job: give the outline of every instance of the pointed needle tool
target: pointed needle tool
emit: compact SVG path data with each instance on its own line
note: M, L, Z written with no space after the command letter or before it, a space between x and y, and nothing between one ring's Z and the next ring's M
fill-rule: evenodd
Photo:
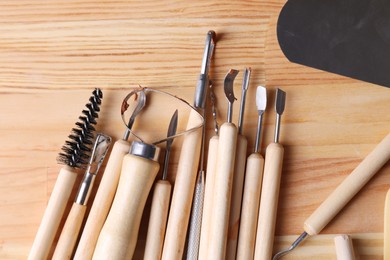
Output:
M168 169L170 153L172 144L174 139L168 139L166 143L166 148L163 172L162 179L157 181L155 185L152 202L147 234L144 259L146 260L161 259L162 252L169 207L171 189L171 185L167 178ZM167 135L168 138L175 135L176 133L178 121L178 110L176 110L173 115L170 122Z
M276 254L273 258L273 260L277 260L291 251L299 245L307 236L311 236L319 234L321 231L347 204L363 187L390 159L390 133L363 159L363 160L339 185L304 222L304 231L289 248Z

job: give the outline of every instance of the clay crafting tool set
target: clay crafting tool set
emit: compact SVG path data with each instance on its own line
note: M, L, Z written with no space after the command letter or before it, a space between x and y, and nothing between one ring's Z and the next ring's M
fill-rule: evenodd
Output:
M245 259L276 260L294 249L306 238L318 234L390 158L390 133L378 145L330 195L304 223L304 231L290 247L274 255L274 239L284 153L281 137L282 116L286 106L286 92L279 88L275 88L274 108L276 113L274 139L265 150L265 156L261 155L262 149L263 118L267 107L267 91L265 87L250 88L251 67L246 68L243 74L240 106L237 126L233 123L234 85L238 70L230 69L223 80L223 90L227 103L226 122L219 126L217 120L217 99L214 90L222 91L222 87L213 85L208 76L217 40L215 31L208 31L206 39L201 69L192 104L167 92L146 87L133 89L123 100L120 110L124 128L123 139L116 140L110 152L111 137L102 133L94 133L103 96L101 89L95 89L70 136L57 160L65 165L59 174L29 255L30 260L46 260L55 244L55 235L60 234L52 259L103 260L109 259L118 260L134 258L141 225L149 196L151 203L147 229L141 229L147 231L143 257L148 260L160 259L169 260L202 260ZM246 105L248 99L255 101L257 110L257 127L253 153L247 157L248 140L243 131ZM167 129L163 137L157 137L152 125L147 125L146 115L152 115ZM176 172L170 165L170 155L178 142L172 143L178 137L182 138ZM210 102L215 135L208 139L206 107ZM348 236L342 236L334 240L344 253L352 247ZM76 197L70 198L80 169L85 172ZM95 179L102 165L105 168L95 194L91 195ZM153 110L157 99L170 103L161 111ZM385 240L389 240L389 223L385 224ZM69 213L66 212L66 205L74 200ZM180 125L179 115L186 119L186 124ZM89 198L93 198L90 209L86 209ZM164 160L160 159L161 150L165 150ZM142 125L152 133L140 130ZM60 226L61 219L66 219L64 226ZM168 180L168 176L175 176L174 181ZM390 214L387 205L386 212L387 219ZM168 123L167 114L171 117Z

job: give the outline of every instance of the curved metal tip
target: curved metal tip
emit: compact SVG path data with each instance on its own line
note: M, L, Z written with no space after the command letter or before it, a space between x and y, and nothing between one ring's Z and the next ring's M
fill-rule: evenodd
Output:
M167 179L169 160L170 152L172 144L174 139L172 138L173 139L168 139L166 142L166 151L165 155L163 172L162 176L162 180L166 180ZM178 120L178 111L177 108L171 118L170 123L168 128L167 137L170 137L175 135L177 130Z
M239 71L234 69L230 69L226 75L224 81L224 90L227 100L228 98L229 103L233 103L236 99L234 96L234 92L233 83L235 78L239 72Z
M298 246L308 235L306 232L303 232L293 243L288 249L284 250L279 252L273 256L272 260L277 260L281 258L290 252Z
M127 103L127 100L133 95L135 95L135 100L138 100L138 102L128 122L127 127L127 128L123 137L123 140L128 140L130 133L130 131L132 128L136 117L145 106L146 102L146 95L144 91L137 90L133 90L125 99ZM124 112L125 111L121 111L122 115ZM121 105L124 106L124 104Z
M207 34L209 38L210 37L212 38L210 38L214 43L216 40L216 34L214 30L209 30Z

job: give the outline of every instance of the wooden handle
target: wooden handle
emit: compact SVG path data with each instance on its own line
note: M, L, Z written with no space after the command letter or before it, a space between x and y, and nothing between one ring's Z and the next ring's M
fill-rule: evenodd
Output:
M159 180L156 184L154 190L149 221L147 235L144 258L146 260L156 260L161 259L163 245L168 215L169 206L171 189L171 185L169 181L163 180Z
M54 238L59 226L74 185L76 180L77 174L72 168L68 167L63 167L60 171L51 195L46 209L41 222L40 226L36 235L28 258L30 260L41 260L47 258L51 248Z
M203 211L202 217L201 232L199 251L199 259L206 259L208 251L208 246L210 227L209 228L210 223L210 219L212 208L212 204L214 191L215 175L216 161L218 149L219 136L213 136L209 142L208 153L206 174L205 189Z
M227 247L226 254L226 259L231 260L236 260L236 253L238 238L239 227L241 211L241 205L243 192L245 169L247 146L247 140L243 135L238 135L237 138L236 152L235 159L233 177L233 182L231 200L231 205L229 218L228 233Z
M132 258L137 241L138 232L142 215L147 198L156 176L159 169L159 164L155 161L128 154L123 159L122 169L117 191L113 203L106 221L100 233L96 247L93 256L93 260L101 259L119 260L130 259Z
M310 235L315 235L319 233L352 198L379 170L390 158L390 134L388 134L376 147L357 167L328 197L313 213L304 223L304 230Z
M187 134L185 134L181 150L172 198L163 250L162 259L169 260L181 260L183 254L191 208L197 174L197 170L199 163L200 152L202 136L202 131L199 129L195 131ZM192 128L199 124L199 116L196 112L192 110L187 124L187 129Z
M258 153L253 153L248 158L246 167L245 180L242 204L240 224L237 249L237 259L248 260L252 260L254 256L257 225L258 216L262 181L263 177L264 159L262 155Z
M68 216L62 231L58 242L52 260L59 260L70 259L72 255L79 233L87 207L85 205L81 205L76 203L74 203Z
M355 260L354 250L353 247L351 238L347 235L339 235L334 238L335 245L336 251L337 260Z
M387 193L385 202L384 219L384 260L390 260L390 216L390 189Z
M78 244L74 258L76 260L80 260L91 259L101 230L109 212L119 181L123 158L130 151L130 143L123 140L118 140L114 144L102 178L86 222L84 226L82 234Z
M230 209L232 185L234 165L237 134L237 129L235 125L231 123L224 123L220 129L220 134L218 148L215 177L213 204L210 225L209 242L207 258L214 260L225 259L228 226Z
M255 259L259 260L270 259L272 258L275 225L276 221L278 201L283 160L284 153L284 149L282 145L278 143L270 143L266 150L264 172L260 203L258 219L258 224L256 238L255 255Z

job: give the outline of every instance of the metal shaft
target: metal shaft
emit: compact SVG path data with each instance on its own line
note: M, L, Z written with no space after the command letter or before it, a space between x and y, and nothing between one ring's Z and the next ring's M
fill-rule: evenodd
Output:
M261 133L262 127L263 113L259 113L258 119L257 130L256 134L255 147L254 152L257 153L260 151L260 147Z

